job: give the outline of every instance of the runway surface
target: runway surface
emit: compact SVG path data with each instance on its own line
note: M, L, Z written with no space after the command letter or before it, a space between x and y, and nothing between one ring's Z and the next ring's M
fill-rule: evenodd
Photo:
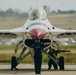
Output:
M21 64L16 68L19 68L19 70L12 70L14 71L10 70L10 65L0 65L0 75L36 75L34 71L34 65L29 64L23 65L25 64ZM57 71L52 68L53 69L49 71L47 70L48 66L46 65L42 65L42 68L41 75L76 75L76 65L65 65L65 70L63 71L57 70Z

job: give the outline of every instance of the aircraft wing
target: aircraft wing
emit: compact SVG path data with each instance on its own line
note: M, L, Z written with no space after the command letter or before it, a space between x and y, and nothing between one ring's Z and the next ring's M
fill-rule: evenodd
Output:
M0 30L0 37L16 37L17 36L16 33L27 32L28 32L27 29L26 24L28 24L28 19L25 24L23 26L16 28L8 30Z
M16 29L4 30L0 30L0 33L5 33L16 32L23 32L22 28L16 28Z
M57 37L60 38L69 38L76 37L76 30L67 30L54 27L53 27L50 32L53 33L58 33Z
M47 18L46 23L47 24L48 24L49 33L56 33L60 34L58 33L63 34L63 33L70 34L71 33L72 35L72 33L75 34L76 34L76 30L67 30L59 28L56 27L51 24Z
M65 33L63 32L68 33L70 32L71 34L71 32L76 33L76 30L67 30L59 28L53 26L50 30L50 32L54 32Z
M17 33L21 32L25 32L24 31L23 27L21 27L17 28L8 30L0 30L0 37L5 37L12 38L16 38L17 37Z
M8 30L0 30L0 37L5 37L12 38L16 38L17 36L18 31L19 32L23 32L23 31L22 27L17 28Z
M28 31L27 26L29 22L29 18L24 25L20 27L14 29L6 30L0 30L0 34L1 32L4 33L15 33L24 32L28 32L27 29Z

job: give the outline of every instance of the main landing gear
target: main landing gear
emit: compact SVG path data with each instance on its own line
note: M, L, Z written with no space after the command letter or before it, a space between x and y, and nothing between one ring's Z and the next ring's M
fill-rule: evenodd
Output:
M17 60L15 56L12 56L11 61L11 70L16 70L17 62Z
M52 46L51 44L49 48L46 48L44 49L44 52L49 57L49 62L48 62L48 70L50 70L51 68L52 64L53 66L56 71L58 69L58 66L60 70L64 70L64 57L63 56L57 57L57 54L62 52L71 52L67 50L60 50L59 45L54 41L54 43L55 45ZM54 49L54 47L56 48ZM56 46L56 47L55 47Z
M59 66L60 70L64 70L64 57L62 55L59 59Z
M19 70L16 68L19 63L27 56L32 53L30 51L24 52L28 49L25 47L24 48L23 41L20 41L17 45L15 49L15 53L17 53L18 49L21 47L23 47L23 49L20 54L18 58L15 57L17 56L12 56L11 61L11 70ZM24 53L25 53L25 54L24 55Z
M23 53L22 55L20 53L20 55L17 59L16 56L12 56L11 61L11 70L19 70L16 68L19 63L27 56L30 54L30 51L28 52L23 56L22 57Z

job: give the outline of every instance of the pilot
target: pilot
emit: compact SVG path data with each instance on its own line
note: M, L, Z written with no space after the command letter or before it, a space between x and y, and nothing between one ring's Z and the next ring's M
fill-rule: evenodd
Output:
M50 70L53 64L53 66L56 71L58 68L57 64L52 60L54 59L52 59L48 56L49 57L48 66L48 70ZM54 58L56 57L59 52L59 50L55 50L51 48L50 47L50 51L47 53Z
M32 47L34 50L34 60L35 72L36 74L40 74L41 72L42 59L42 53L43 45L38 38L37 40L36 38L34 45L33 43Z
M33 13L33 20L37 19L37 14L35 10Z

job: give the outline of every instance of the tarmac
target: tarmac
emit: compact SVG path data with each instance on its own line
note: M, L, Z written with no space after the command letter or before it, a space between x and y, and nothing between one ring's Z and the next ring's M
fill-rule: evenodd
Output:
M0 75L36 75L34 71L34 65L30 64L22 64L18 65L17 69L18 67L18 70L11 70L10 67L12 65L2 65L4 64L0 65ZM55 70L54 71L53 66L51 70L47 70L48 66L46 65L42 65L42 70L40 75L76 75L76 65L65 65L65 70L61 70L57 69L59 70ZM37 73L37 75L38 75L38 74Z

